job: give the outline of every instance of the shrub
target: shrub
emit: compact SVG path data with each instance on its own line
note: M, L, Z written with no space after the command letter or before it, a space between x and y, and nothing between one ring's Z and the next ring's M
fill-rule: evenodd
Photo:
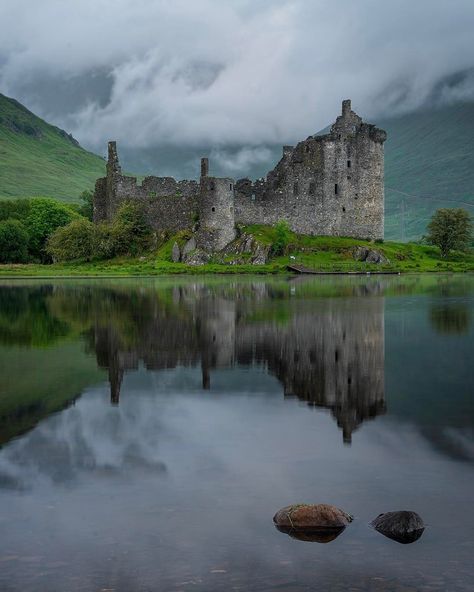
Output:
M50 262L50 257L45 249L46 242L49 237L57 228L67 225L73 220L79 218L79 214L70 207L60 202L50 198L31 198L29 210L25 220L25 225L28 231L30 237L29 244L29 249L30 253L34 258L39 259L43 262Z
M275 226L275 238L272 244L271 248L271 252L273 256L279 256L284 254L287 247L290 241L291 237L291 232L288 223L284 220L280 220Z
M30 199L20 198L22 199L6 200L0 200L0 221L11 219L25 220L29 212L31 200Z
M110 225L105 223L94 226L94 251L96 259L109 259L115 256L116 249L114 234Z
M151 228L147 221L142 207L139 203L125 202L119 208L112 223L112 232L115 255L128 254L135 256L151 247L152 232Z
M454 249L463 250L467 248L472 238L472 224L470 216L468 212L462 209L450 208L443 208L437 210L432 217L428 227L429 234L426 238L429 243L435 245L440 249L442 258L447 257L450 251Z
M28 233L23 224L19 220L11 219L0 221L0 263L25 263L28 259L28 242L29 238Z
M78 208L79 214L91 221L93 220L93 197L94 193L90 190L85 190L80 195L80 199L82 203Z
M84 218L79 218L62 227L57 228L47 241L46 250L47 254L51 256L54 261L91 260L95 255L94 249L95 237L95 227L90 221Z

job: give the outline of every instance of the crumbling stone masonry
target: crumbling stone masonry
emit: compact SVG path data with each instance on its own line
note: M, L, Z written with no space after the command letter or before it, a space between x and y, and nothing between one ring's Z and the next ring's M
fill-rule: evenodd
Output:
M94 218L96 222L110 220L121 202L128 200L136 200L142 203L150 224L157 230L175 231L195 228L197 246L206 250L220 250L235 238L235 223L250 224L274 224L284 218L293 230L301 234L347 236L361 238L382 239L384 232L384 145L386 132L362 120L351 108L351 101L345 100L342 104L342 112L327 134L311 136L294 146L284 146L282 159L267 176L254 182L248 179L235 180L209 176L208 158L202 158L200 181L177 181L169 177L146 177L139 186L135 178L122 175L115 142L109 142L107 177L97 180L94 198Z

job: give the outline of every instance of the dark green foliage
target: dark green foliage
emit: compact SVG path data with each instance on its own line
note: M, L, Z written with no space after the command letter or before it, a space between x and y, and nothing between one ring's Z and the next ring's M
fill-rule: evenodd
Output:
M47 242L46 249L47 254L55 261L65 261L80 260L89 261L96 256L94 247L95 239L95 228L91 221L84 218L80 218L72 221L68 225L57 228L55 232L50 236Z
M462 209L452 208L443 208L436 211L431 220L428 226L428 231L427 242L438 247L442 257L447 257L451 250L465 250L468 246L472 238L472 224L470 216L468 212Z
M30 206L28 214L25 220L25 225L30 236L29 247L30 254L35 258L43 262L49 262L50 258L45 249L46 242L49 237L57 228L67 225L73 220L79 217L77 213L67 205L50 198L34 198L30 200Z
M90 190L85 190L80 195L80 199L82 203L79 207L79 213L84 217L91 221L93 220L93 200L94 192Z
M275 226L275 238L271 248L271 252L273 256L280 256L284 254L287 247L291 239L291 231L288 224L285 220L280 220Z
M150 248L151 244L152 234L151 228L146 220L142 207L138 204L130 202L125 202L119 208L112 223L112 233L114 244L114 251L116 255L127 254L135 256Z
M152 230L146 221L141 205L132 203L124 203L117 212L112 223L95 225L85 218L77 218L65 226L59 227L49 238L46 249L46 254L55 261L90 261L94 259L109 259L119 255L128 255L137 256L151 247Z
M0 263L22 263L28 261L28 245L29 235L23 224L18 220L14 219L0 220Z
M23 199L11 200L0 200L0 221L10 219L17 219L23 221L27 216L29 212L30 208L30 199L22 198Z

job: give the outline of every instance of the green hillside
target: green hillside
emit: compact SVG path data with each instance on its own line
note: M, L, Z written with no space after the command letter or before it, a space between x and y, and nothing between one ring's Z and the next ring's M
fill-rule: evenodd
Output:
M378 125L387 131L388 137L385 147L386 214L385 235L387 239L406 240L420 238L426 231L426 226L433 212L440 207L462 207L474 214L474 102L441 108L421 111L395 118L378 121ZM404 223L401 217L404 209Z
M66 201L77 201L81 192L93 188L96 179L105 174L105 163L102 158L81 148L74 138L62 130L47 123L29 111L18 102L0 94L0 198L35 196L50 196Z

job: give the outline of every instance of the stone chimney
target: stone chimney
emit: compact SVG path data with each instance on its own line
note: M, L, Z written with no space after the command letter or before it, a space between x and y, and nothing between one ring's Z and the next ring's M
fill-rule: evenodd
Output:
M347 99L342 101L342 113L343 117L349 115L351 111L351 100L349 99Z

